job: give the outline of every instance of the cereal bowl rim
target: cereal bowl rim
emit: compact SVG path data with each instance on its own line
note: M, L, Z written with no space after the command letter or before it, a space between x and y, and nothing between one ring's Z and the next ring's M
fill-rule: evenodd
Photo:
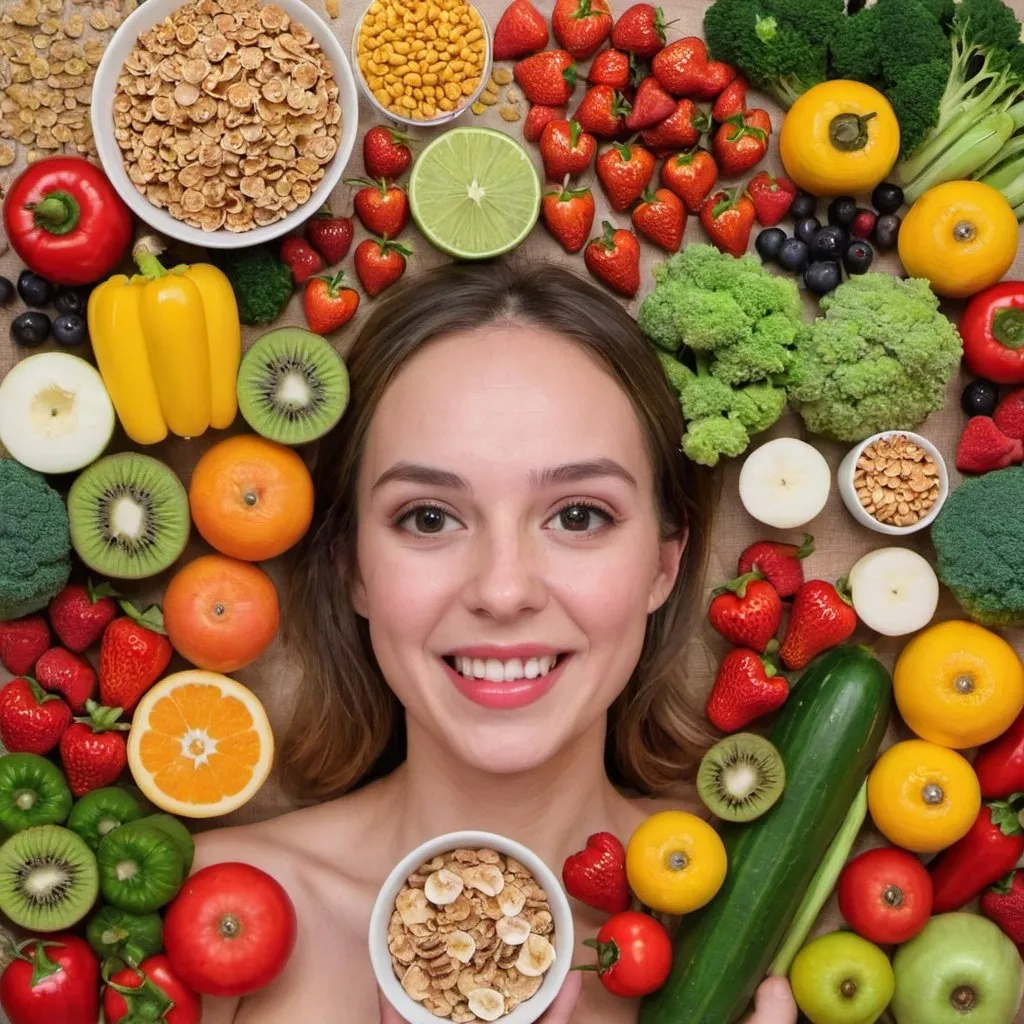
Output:
M370 8L378 0L369 0L357 19L354 27L350 51L351 68L362 94L378 116L410 128L429 128L447 125L465 113L479 97L485 89L494 65L492 49L492 37L490 27L485 16L477 4L471 0L466 0L468 5L474 8L480 18L485 40L485 62L479 85L472 95L466 98L465 102L454 110L429 120L418 120L397 114L382 105L373 94L359 64L358 57L358 42L360 29Z
M837 471L837 481L842 499L849 512L858 523L875 532L890 536L906 536L928 528L937 516L949 494L949 475L945 460L937 446L925 436L910 430L890 429L872 435L853 446L843 458ZM923 448L939 468L939 495L929 512L913 525L901 527L882 523L866 512L860 504L853 483L857 461L866 447L879 440L897 434L904 435Z
M369 954L378 985L397 1012L412 1024L437 1024L440 1019L408 996L394 972L387 945L388 927L397 896L409 874L424 861L459 848L491 848L522 863L547 894L555 927L557 957L535 994L498 1019L499 1024L533 1024L551 1005L565 981L571 968L574 943L572 911L567 897L555 872L533 851L508 837L484 831L466 830L438 836L413 849L396 864L379 890L371 914L369 929Z
M227 250L250 247L274 240L293 231L317 212L327 201L340 180L356 143L359 125L359 97L354 75L343 46L326 22L302 0L274 0L290 17L302 23L309 29L331 63L338 86L342 120L337 152L325 168L325 174L306 203L270 225L256 226L245 232L231 232L223 228L208 232L176 220L166 210L157 208L139 193L128 177L119 145L114 137L113 99L120 70L142 32L167 18L189 0L145 0L121 24L110 41L97 68L91 99L91 126L100 162L113 187L135 216L148 226L166 237L202 248Z

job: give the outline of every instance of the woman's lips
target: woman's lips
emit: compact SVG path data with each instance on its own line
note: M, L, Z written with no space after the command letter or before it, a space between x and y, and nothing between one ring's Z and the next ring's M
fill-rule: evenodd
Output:
M542 698L556 683L572 655L562 654L553 668L545 675L532 679L525 678L506 682L496 682L486 679L470 679L463 676L445 660L441 659L445 670L460 693L479 706L496 710L509 710L527 706Z

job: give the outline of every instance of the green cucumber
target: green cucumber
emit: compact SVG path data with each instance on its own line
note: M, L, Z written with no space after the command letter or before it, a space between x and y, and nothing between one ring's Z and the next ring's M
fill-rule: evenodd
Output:
M722 828L729 864L726 880L718 895L706 907L684 919L675 946L673 970L664 986L642 1003L639 1024L733 1024L743 1015L797 914L805 894L863 784L884 735L891 705L891 679L888 670L862 646L843 646L824 654L806 670L778 717L769 738L784 759L787 787L775 807L756 822Z

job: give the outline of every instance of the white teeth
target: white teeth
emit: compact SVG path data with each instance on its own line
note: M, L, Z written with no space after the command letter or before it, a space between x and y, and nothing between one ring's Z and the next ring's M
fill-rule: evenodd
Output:
M512 659L504 663L503 670L503 681L511 681L523 678L524 672L523 662L519 659Z
M455 669L464 677L470 679L484 679L494 683L519 681L524 678L532 680L547 675L557 662L558 657L553 655L524 660L515 658L507 661L496 659L483 659L455 656L450 659Z
M488 659L486 662L485 678L492 682L503 682L505 678L504 666L502 662L496 659Z
M525 662L524 671L525 677L528 679L536 679L540 673L540 667L539 660L535 658L531 658Z

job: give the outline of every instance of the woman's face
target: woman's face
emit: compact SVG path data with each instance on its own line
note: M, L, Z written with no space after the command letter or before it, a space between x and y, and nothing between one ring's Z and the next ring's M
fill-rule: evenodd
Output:
M677 574L682 545L660 540L650 461L631 402L612 378L576 343L534 328L496 326L437 339L409 361L385 393L370 425L358 486L358 581L353 588L354 606L368 620L373 646L383 674L413 720L470 766L494 772L518 772L542 764L602 716L627 683L640 655L647 616L666 599Z

